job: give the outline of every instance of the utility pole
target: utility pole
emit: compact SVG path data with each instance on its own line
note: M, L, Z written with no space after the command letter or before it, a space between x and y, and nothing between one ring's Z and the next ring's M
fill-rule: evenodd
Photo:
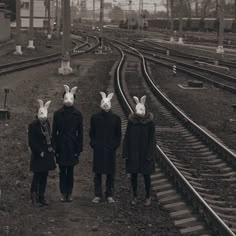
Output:
M131 16L132 6L132 0L129 0L129 8L128 21L128 29L130 29Z
M93 24L92 29L95 29L95 0L93 0Z
M100 0L100 33L99 37L100 43L100 47L102 50L103 46L103 38L102 40L103 34L103 22L104 18L103 20L104 16L104 0Z
M143 10L143 0L139 0L139 15L138 20L139 18L138 23L138 31L142 30L141 31L142 33L143 27L143 14L142 16Z
M183 17L182 10L180 10L179 13L179 37L178 42L179 44L183 44ZM183 9L183 0L179 0L180 5L180 9Z
M21 28L21 21L20 14L21 4L20 0L16 0L16 51L13 53L17 55L21 55L23 54L21 48L21 32L20 34Z
M61 10L60 25L60 35L63 35L63 24L64 10L64 1L66 0L61 0Z
M235 34L236 30L236 0L234 0L234 20L232 26L232 32L234 32Z
M56 36L59 37L60 25L59 9L59 2L58 1L60 0L56 0L56 12L55 16L56 28Z
M174 42L174 22L173 20L174 16L173 12L174 6L174 0L170 0L170 42Z
M224 52L223 46L224 32L224 7L225 3L224 0L218 0L217 3L217 10L219 21L219 31L218 46L216 50L217 53L219 53L223 54Z
M36 48L34 46L33 35L34 37L34 0L30 0L30 12L29 27L29 36L28 47L26 47L32 49Z
M48 18L47 22L48 20L48 26L47 24L48 28L47 26L48 30L47 29L48 36L47 34L48 39L51 39L52 35L51 34L51 0L47 0L47 10L48 16L47 14Z
M63 14L63 28L62 47L62 57L61 66L58 71L60 73L58 74L66 75L71 74L73 71L71 67L70 66L70 51L71 41L70 37L71 29L71 23L70 4L70 0L64 0L63 3L62 8L64 9Z

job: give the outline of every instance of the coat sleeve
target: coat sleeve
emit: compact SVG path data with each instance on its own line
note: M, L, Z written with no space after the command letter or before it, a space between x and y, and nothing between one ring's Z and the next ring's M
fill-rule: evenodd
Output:
M35 129L33 124L29 124L28 129L28 144L32 152L33 153L37 155L38 157L42 151L40 147L38 140L37 142L37 137L35 133Z
M90 141L90 145L93 149L95 146L95 134L96 130L95 129L94 116L92 116L90 120L90 128L89 133Z
M130 120L127 125L127 126L123 142L123 146L122 157L126 159L128 159L129 147L129 136L130 124L131 126L130 122Z
M147 150L148 150L147 157L148 160L151 160L155 158L156 148L156 140L155 125L152 121L149 128L149 140Z
M80 115L80 121L78 122L77 133L77 138L78 148L77 150L78 154L82 152L83 150L83 117L81 113Z
M55 112L53 117L52 132L52 146L55 151L56 151L56 140L58 129L57 121L56 117L56 113Z
M117 149L119 147L121 140L121 134L122 136L121 131L121 121L120 117L117 117L117 121L115 131L114 147L114 149Z

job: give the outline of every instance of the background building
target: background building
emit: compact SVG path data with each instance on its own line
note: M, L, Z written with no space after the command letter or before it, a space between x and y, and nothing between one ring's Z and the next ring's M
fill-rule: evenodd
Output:
M48 16L47 4L47 0L34 0L34 27L37 28L43 28L47 26ZM22 27L26 28L29 27L29 23L30 7L30 0L21 0L21 21ZM50 22L51 26L53 25L55 18L55 4L54 0L50 0L50 12L51 18Z
M5 8L5 5L2 3L0 3L0 42L2 42L6 41L10 39L11 32L10 27L10 17L9 10L8 12Z

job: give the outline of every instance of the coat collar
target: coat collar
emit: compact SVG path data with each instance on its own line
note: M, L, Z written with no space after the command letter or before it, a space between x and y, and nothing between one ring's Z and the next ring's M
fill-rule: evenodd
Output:
M68 113L77 114L77 111L75 107L74 106L66 107L68 106L64 106L59 110L64 113Z
M129 121L130 121L134 124L139 124L137 123L146 124L152 121L153 119L153 115L152 113L148 113L143 117L141 117L134 113L132 113L129 115L129 119L128 117Z

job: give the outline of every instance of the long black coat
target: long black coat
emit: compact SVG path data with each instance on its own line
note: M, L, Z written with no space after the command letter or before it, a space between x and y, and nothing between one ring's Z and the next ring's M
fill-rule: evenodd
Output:
M28 143L32 153L31 156L30 166L30 170L34 172L42 172L52 170L56 168L56 166L54 158L54 153L50 151L49 153L48 148L52 146L47 144L46 138L43 133L40 121L36 119L29 124L28 129ZM49 132L49 136L50 134L50 125L48 121L47 120L47 125ZM40 156L41 152L45 152L43 157Z
M79 161L79 156L83 149L83 118L81 112L73 106L69 107L64 106L54 113L53 122L52 134L53 144L56 152L57 162L59 165L66 166L71 166L76 165Z
M141 118L135 114L130 114L126 131L123 144L123 157L126 158L126 169L127 173L131 173L152 174L155 168L154 164L156 152L155 126L153 122L153 115L149 112L145 117Z
M93 162L93 170L95 173L106 174L113 174L115 170L115 165L116 149L119 147L121 139L121 121L120 117L110 111L106 112L102 110L91 117L90 130L89 134L90 136L90 144L94 151Z

